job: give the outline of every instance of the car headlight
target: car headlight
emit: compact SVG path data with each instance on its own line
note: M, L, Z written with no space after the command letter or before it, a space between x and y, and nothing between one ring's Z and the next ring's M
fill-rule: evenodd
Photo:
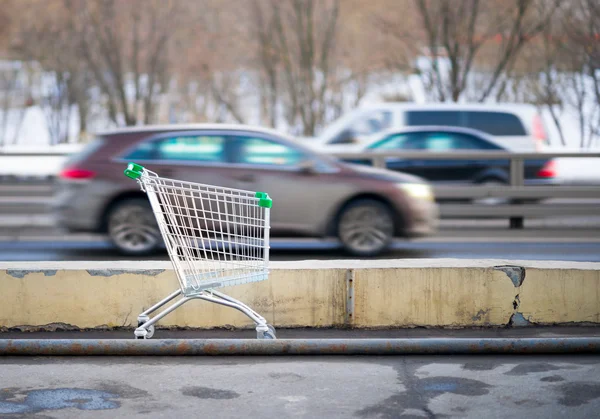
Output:
M423 200L434 201L434 195L432 189L429 185L425 184L419 184L403 183L397 185L403 190L410 196L414 198Z

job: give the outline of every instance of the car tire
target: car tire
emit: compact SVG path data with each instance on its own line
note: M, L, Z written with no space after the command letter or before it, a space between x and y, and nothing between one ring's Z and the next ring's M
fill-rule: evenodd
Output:
M506 198L475 198L472 202L473 204L490 205L502 205L510 203L510 200ZM477 183L478 186L496 186L501 187L509 185L502 180L494 178L485 179Z
M543 201L543 199L535 198L523 198L519 199L501 198L483 198L481 199L474 199L471 203L478 204L496 205L517 204L537 204ZM486 179L478 183L479 186L507 186L510 184L500 179L492 178L490 179Z
M394 236L395 229L394 214L391 208L387 205L376 200L368 199L361 199L350 203L342 210L337 220L337 236L344 248L346 252L354 256L363 257L369 257L376 256L386 251L390 246Z
M131 256L146 256L155 253L159 248L162 243L162 238L148 199L134 198L119 202L110 209L107 215L107 220L108 234L111 241L121 254Z

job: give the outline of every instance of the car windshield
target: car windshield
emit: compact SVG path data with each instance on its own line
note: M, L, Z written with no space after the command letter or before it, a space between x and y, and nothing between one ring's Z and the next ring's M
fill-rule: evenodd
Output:
M390 113L377 109L368 109L358 108L347 113L327 126L318 137L323 139L326 141L341 133L345 128L349 128L370 115L384 114L381 118L383 119L381 130L390 124L389 118Z

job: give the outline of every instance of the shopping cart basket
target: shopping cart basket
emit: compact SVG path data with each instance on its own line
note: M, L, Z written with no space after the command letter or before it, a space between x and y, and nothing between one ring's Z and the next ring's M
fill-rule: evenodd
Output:
M136 180L148 197L166 247L179 281L180 288L139 315L135 336L139 339L148 339L153 336L155 323L165 316L192 299L201 299L236 309L242 312L255 322L258 339L276 339L274 328L261 316L245 304L216 290L221 287L260 281L268 278L270 211L272 201L267 193L247 191L174 180L160 177L155 173L135 163L130 163L124 172L126 176ZM180 296L179 300L152 318L150 314Z

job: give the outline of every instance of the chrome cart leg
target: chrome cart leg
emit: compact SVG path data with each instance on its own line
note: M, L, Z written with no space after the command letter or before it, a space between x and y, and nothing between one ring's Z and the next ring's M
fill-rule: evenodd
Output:
M135 330L140 332L134 335L138 338L138 334L144 338L148 339L152 337L155 329L153 323L146 328L141 327L150 321L149 313L150 314L155 311L181 294L181 290L177 290L159 302L149 308L140 314L137 319L138 323L138 329ZM142 334L141 330L146 331Z
M179 289L149 308L143 312L138 316L138 327L149 320L149 314L155 311L178 296L183 292Z
M261 316L245 304L234 298L213 290L211 290L197 296L198 298L236 309L244 313L255 322L256 325L257 339L276 339L276 332L273 326L268 324L267 323L266 319Z
M166 308L151 319L150 318L140 325L138 325L138 328L133 332L136 339L150 339L154 334L154 323L155 323L173 311L177 308L180 307L189 301L194 299L196 297L185 297L180 300ZM177 296L161 301L162 305L166 303ZM167 298L172 296L173 294ZM153 311L157 309L155 308ZM139 322L139 316L138 319Z
M195 299L200 299L235 309L245 314L256 323L257 339L276 339L276 333L275 328L267 323L266 319L242 302L225 294L212 290L203 292L202 294L188 297L184 297L162 311L151 319L150 314L182 294L181 290L178 290L145 311L138 316L138 326L134 333L136 339L150 339L154 333L154 324L167 315L190 300Z

